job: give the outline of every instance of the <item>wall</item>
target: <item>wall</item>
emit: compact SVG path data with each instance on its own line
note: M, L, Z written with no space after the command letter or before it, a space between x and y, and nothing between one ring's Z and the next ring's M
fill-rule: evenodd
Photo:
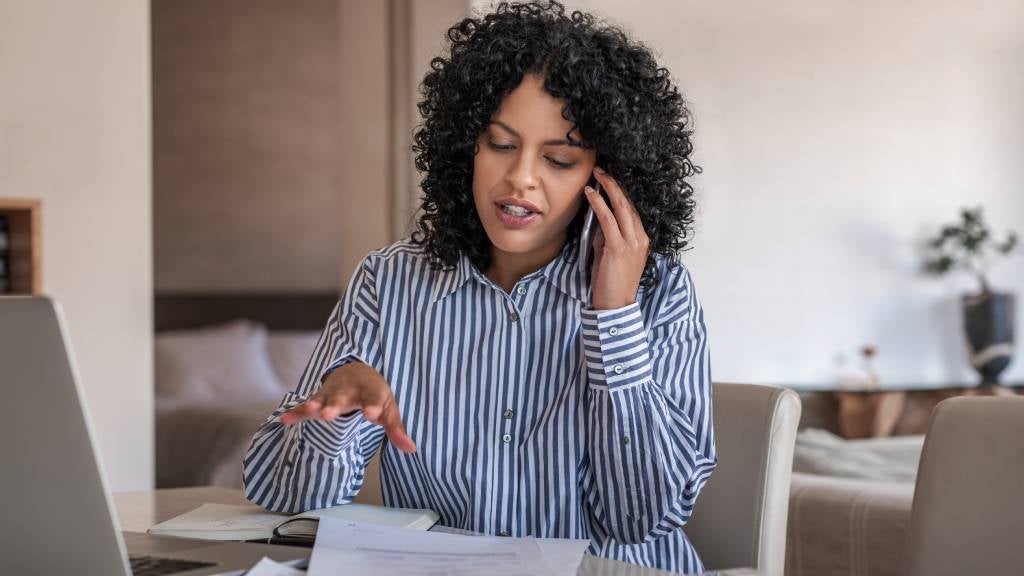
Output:
M154 9L155 217L156 290L180 292L316 292L341 290L365 254L408 234L420 198L409 146L416 115L412 98L432 56L439 52L447 26L467 12L466 0L365 2L358 0L313 0L287 4L272 0L155 0Z
M359 197L343 179L349 165L340 146L341 134L359 136L362 126L349 126L338 92L358 75L347 76L340 67L339 1L311 0L305 2L158 0L153 3L155 287L159 291L316 292L338 290L341 282L337 252L352 238L351 224L374 219L374 214L355 217L345 200Z
M878 346L877 368L886 383L938 383L973 377L965 365L956 299L973 285L967 278L939 280L921 276L919 246L940 224L954 219L960 206L982 204L997 230L1024 230L1024 28L1024 4L1007 0L961 1L854 2L797 0L781 3L654 0L638 5L612 0L573 2L623 24L661 55L661 62L672 71L695 111L697 160L706 172L697 182L700 210L695 248L685 255L708 313L716 379L776 383L816 384L830 382L837 370L837 355L856 356L858 346L868 342ZM1024 294L1024 259L1018 256L993 268L992 284ZM1024 380L1024 352L1018 344L1018 359L1005 376ZM1024 313L1017 312L1017 335L1024 334Z
M392 45L403 52L395 61L393 89L395 98L393 118L397 121L394 145L396 149L394 228L399 236L405 236L413 232L421 201L420 175L414 166L411 149L413 131L420 121L417 103L420 98L420 86L433 58L447 53L447 28L469 15L470 3L465 0L432 0L428 2L408 0L391 0L399 15L392 27Z
M147 3L130 0L84 0L76 2L49 0L6 0L0 3L0 196L38 198L42 201L43 289L63 304L108 481L114 490L145 489L153 485L152 338L152 261L151 257L149 27Z
M371 250L391 243L398 237L392 229L392 128L390 91L391 87L390 61L392 57L389 30L389 9L391 2L364 2L360 0L343 0L339 2L340 56L338 71L340 82L340 147L338 156L339 178L338 190L343 208L339 221L342 234L340 248L340 286L345 286L361 260Z

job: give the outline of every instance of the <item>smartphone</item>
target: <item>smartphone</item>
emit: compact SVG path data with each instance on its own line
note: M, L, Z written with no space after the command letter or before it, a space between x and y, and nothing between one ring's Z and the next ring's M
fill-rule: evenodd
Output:
M580 251L579 264L587 282L589 301L590 269L590 263L592 250L591 243L592 228L600 223L595 223L595 217L593 209L589 202L585 200L588 204L582 227L580 241ZM601 190L600 185L596 180L592 180L589 184L601 195Z

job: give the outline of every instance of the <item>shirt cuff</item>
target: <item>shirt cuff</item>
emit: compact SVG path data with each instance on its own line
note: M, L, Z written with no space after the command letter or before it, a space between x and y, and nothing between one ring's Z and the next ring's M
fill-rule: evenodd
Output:
M301 423L302 429L302 437L315 449L329 456L334 457L338 456L344 448L348 446L356 439L360 421L362 420L362 412L358 411L346 416L341 416L330 421L318 420L308 420Z
M635 302L624 307L610 310L581 309L582 334L588 379L591 386L606 387L611 390L638 385L651 380L652 374L647 336L639 304Z

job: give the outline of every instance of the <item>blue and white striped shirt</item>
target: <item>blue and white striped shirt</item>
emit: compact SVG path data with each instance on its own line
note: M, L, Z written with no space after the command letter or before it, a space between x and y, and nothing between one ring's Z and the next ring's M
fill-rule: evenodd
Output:
M310 397L329 370L356 360L376 368L391 385L406 428L418 450L408 455L385 443L381 463L382 499L389 506L435 509L444 525L491 534L591 539L591 554L674 571L698 572L703 566L682 529L702 488L715 466L708 347L703 313L685 266L671 267L658 255L659 283L637 293L637 302L619 309L600 311L588 308L582 267L567 258L579 243L567 243L561 254L541 269L522 278L508 294L488 279L464 255L454 271L434 270L421 247L407 239L366 256L332 314L297 387L258 430L243 461L245 492L251 501L272 510L292 513L350 502L363 484L365 466L384 440L383 429L356 414L330 421L307 421L288 428L279 423L280 414Z

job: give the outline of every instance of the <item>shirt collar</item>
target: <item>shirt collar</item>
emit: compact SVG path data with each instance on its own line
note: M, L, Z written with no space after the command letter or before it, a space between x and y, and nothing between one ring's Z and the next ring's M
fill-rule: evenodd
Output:
M473 266L468 257L463 254L457 263L454 269L437 271L437 279L432 290L432 301L436 302L444 298L452 293L462 286L472 275L472 270Z
M565 245L559 255L539 270L526 277L542 276L550 283L569 297L584 303L586 298L586 282L583 269L575 255L578 242L573 242ZM432 292L432 301L436 302L448 296L460 288L466 281L475 276L482 277L482 273L475 267L467 256L463 254L460 258L454 269L440 271Z

